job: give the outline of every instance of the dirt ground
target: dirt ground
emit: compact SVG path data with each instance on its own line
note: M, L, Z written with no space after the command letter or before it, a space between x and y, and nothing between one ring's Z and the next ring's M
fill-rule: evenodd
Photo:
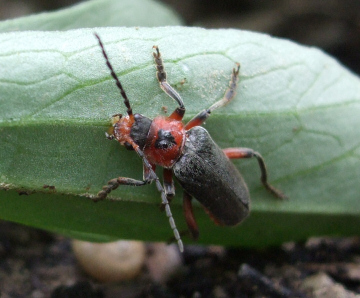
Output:
M84 273L78 264L72 251L70 239L53 235L46 232L7 222L0 222L0 294L1 298L14 297L101 297L105 298L118 297L130 298L141 297L214 297L218 298L235 297L360 297L360 238L313 238L304 243L287 243L282 246L264 250L228 249L216 247L186 246L181 265L175 274L162 283L155 282L145 266L138 277L130 281L105 284L99 283ZM147 257L151 257L151 251L147 250Z

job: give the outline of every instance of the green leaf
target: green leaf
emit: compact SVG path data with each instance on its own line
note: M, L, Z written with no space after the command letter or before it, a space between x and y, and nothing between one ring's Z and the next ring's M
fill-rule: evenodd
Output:
M106 28L74 30L65 32L24 32L0 34L0 183L0 218L46 229L83 239L100 241L121 238L131 238L147 240L166 240L173 236L165 215L159 211L160 197L154 184L136 188L123 186L110 195L118 200L93 203L87 196L97 193L109 179L121 176L142 179L141 159L114 141L106 140L104 134L110 125L110 115L126 112L125 107L106 66L93 32L97 32L102 38L111 61L127 93L134 111L152 117L164 113L162 107L167 107L169 114L177 105L158 87L152 55L152 45L158 45L162 53L170 84L175 86L183 98L187 109L186 120L221 98L226 90L235 61L241 63L240 81L236 98L227 106L214 112L204 125L221 147L249 147L261 152L267 162L270 182L287 194L290 199L284 202L274 199L262 187L259 180L260 173L256 160L238 160L234 162L242 173L249 186L252 198L251 217L236 228L219 227L214 224L197 203L195 213L200 227L200 242L230 245L263 246L325 234L352 235L360 233L360 206L359 202L360 152L360 79L318 49L299 46L291 42L270 37L266 35L235 30L206 30L198 28L165 27L161 28ZM171 206L179 231L186 228L181 205L181 188L177 185L177 194ZM42 187L46 184L56 186L56 191Z
M55 12L43 13L0 22L0 32L20 31L31 30L45 30L49 31L56 30L65 30L82 28L86 28L120 26L145 26L149 27L162 26L170 26L181 25L182 21L175 13L162 4L151 0L142 0L138 1L128 0L92 0L64 9Z

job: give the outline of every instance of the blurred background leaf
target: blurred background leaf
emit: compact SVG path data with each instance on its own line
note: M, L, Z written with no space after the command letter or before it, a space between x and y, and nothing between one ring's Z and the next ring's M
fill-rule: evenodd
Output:
M148 0L135 1L131 0L92 0L61 10L54 12L44 12L40 14L23 17L4 21L0 23L0 32L35 30L51 31L54 30L67 30L81 28L106 27L126 26L128 27L139 26L150 27L170 25L181 25L181 20L179 16L164 5L154 1Z

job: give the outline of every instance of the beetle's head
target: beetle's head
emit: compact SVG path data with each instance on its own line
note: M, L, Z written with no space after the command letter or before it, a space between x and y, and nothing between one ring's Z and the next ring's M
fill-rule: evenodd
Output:
M124 145L126 141L129 136L131 128L134 122L134 117L130 116L127 116L123 117L122 114L115 114L117 115L113 115L111 120L113 125L109 128L108 133L106 133L107 138L111 140L115 139L122 145Z
M128 141L129 137L142 149L145 146L152 120L140 114L128 115L123 117L120 113L112 117L112 125L107 134L108 139L116 139L120 144L125 146L128 149L133 149Z

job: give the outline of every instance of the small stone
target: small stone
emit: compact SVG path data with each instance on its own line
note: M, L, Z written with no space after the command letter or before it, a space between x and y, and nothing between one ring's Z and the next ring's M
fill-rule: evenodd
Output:
M152 280L158 283L164 283L175 273L179 270L182 264L182 259L179 252L177 245L172 244L168 245L164 243L150 243L149 246L149 256L147 257L146 264L150 277Z
M108 243L94 243L77 240L73 240L72 246L76 257L83 270L88 274L99 281L104 282L115 282L125 280L130 280L136 277L140 273L145 261L146 250L143 242L135 241L120 241Z
M311 297L320 298L336 297L339 298L360 298L360 295L357 295L354 293L345 289L342 285L333 281L327 274L321 272L310 276L303 281L301 287L305 292L311 293Z

